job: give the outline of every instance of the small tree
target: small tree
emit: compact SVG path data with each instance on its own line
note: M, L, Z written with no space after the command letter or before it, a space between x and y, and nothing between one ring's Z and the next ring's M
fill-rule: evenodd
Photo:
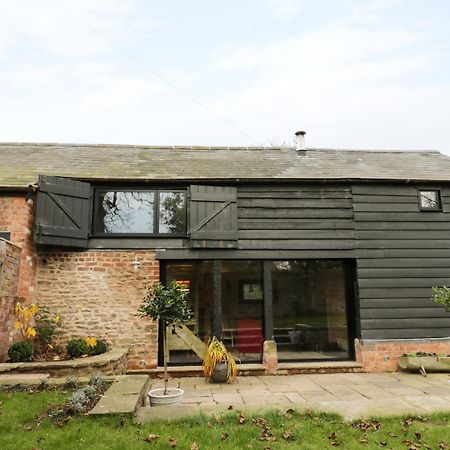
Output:
M447 286L443 286L441 287L432 287L432 298L435 302L435 303L443 305L447 312L450 312L450 288L446 287Z
M167 327L187 323L192 317L192 312L186 298L188 294L188 290L182 287L173 280L167 287L159 282L153 284L146 292L143 302L140 306L137 313L141 317L149 317L160 322L163 332L164 364L164 378L165 386L164 395L167 395L168 375L167 365L168 359L168 350Z

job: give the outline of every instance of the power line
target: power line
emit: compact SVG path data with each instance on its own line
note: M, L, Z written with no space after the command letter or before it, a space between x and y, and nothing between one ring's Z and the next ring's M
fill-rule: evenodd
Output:
M242 135L257 145L259 144L257 140L247 133L241 130L232 123L218 114L210 108L199 101L191 95L181 89L171 81L153 69L126 49L113 41L106 35L87 22L81 17L74 13L61 3L55 0L54 2L62 9L93 32L103 38L108 43L119 50L125 55L134 61L139 65L148 71L156 78L172 88L191 102L205 111L210 114L218 120L228 126L236 132Z

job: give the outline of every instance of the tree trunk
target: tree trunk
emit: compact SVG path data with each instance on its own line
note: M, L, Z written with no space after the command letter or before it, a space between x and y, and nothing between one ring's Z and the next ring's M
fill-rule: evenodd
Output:
M164 391L164 395L167 395L168 381L168 364L169 352L167 334L167 328L166 324L162 321L163 331L163 337L164 359L164 387L165 385Z

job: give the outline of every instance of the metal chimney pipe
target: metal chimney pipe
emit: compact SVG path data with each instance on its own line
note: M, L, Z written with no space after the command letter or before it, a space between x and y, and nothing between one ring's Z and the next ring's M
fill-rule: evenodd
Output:
M304 150L306 149L305 144L305 136L306 132L304 131L298 131L295 133L296 139L296 150Z

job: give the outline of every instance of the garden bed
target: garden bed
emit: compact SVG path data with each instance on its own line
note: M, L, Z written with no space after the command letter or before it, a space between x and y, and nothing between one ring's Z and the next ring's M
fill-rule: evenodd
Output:
M128 348L120 348L98 355L75 359L57 361L9 363L0 363L0 374L27 373L48 373L52 377L75 376L85 376L90 374L99 372L105 375L120 375L126 373Z
M408 355L399 357L399 364L400 368L404 370L415 371L421 371L422 367L427 372L450 372L450 356L440 356L436 355L432 356L406 356Z

